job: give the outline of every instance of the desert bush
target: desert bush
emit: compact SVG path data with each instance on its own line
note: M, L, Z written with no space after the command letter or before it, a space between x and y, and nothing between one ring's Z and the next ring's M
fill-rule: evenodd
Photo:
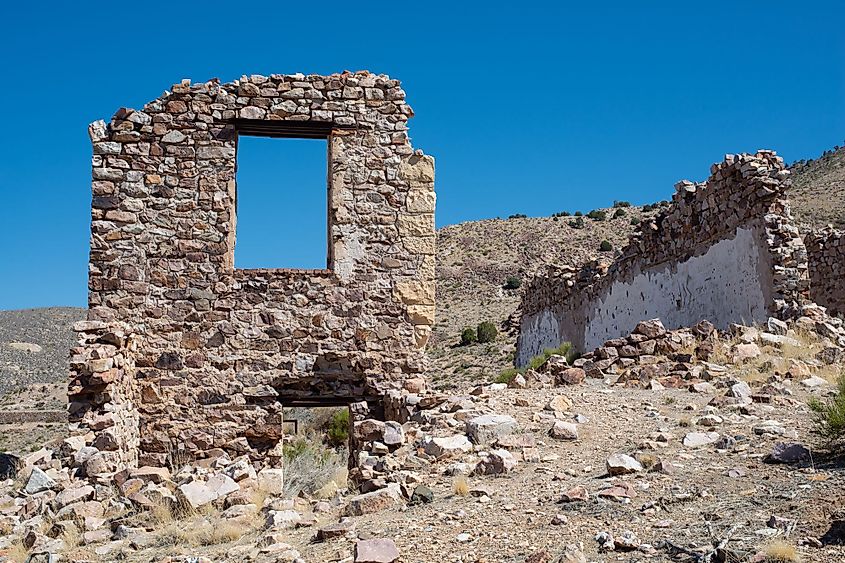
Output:
M459 475L454 478L452 485L453 493L459 496L467 496L469 492L469 485L467 479L464 475Z
M836 391L833 397L825 401L814 398L810 401L809 405L814 414L814 419L817 431L826 439L831 442L837 442L841 444L845 435L845 373L838 378Z
M640 218L636 217L631 217L630 222L630 224L635 226L639 224L641 222Z
M497 334L497 330L494 324L489 321L482 321L477 327L476 331L477 341L480 343L486 343L493 342L496 338Z
M607 215L606 211L598 209L589 212L587 215L588 218L598 221L603 221L606 219Z
M303 492L311 494L318 489L333 479L340 469L346 466L345 454L325 445L317 439L303 437L283 446L283 451L285 466L284 494L288 498L292 498Z
M516 213L518 214L513 214L508 216L508 219L512 219L527 218L527 216L528 215Z
M612 244L607 240L602 240L600 244L600 251L604 252L608 252L612 250Z
M582 216L578 215L577 214L575 220L570 220L568 223L569 226L576 229L580 229L584 227L584 221Z
M571 215L572 214L568 211L563 211L555 213L551 216L554 218L563 217L567 217Z
M470 327L466 327L461 333L460 340L461 345L465 346L470 345L477 342L477 338L476 331Z
M556 355L564 356L570 365L579 356L568 342L564 342L557 348L551 348L545 349L543 353L532 358L527 365L521 368L506 368L499 373L494 380L495 383L503 383L508 384L519 374L523 374L530 370L536 370L546 362L551 356Z
M620 207L615 210L613 216L611 217L615 219L618 218L623 217L627 215L627 213L625 209Z
M516 276L508 276L505 281L504 289L509 290L518 289L521 285L522 282L520 278Z
M348 442L349 436L350 414L348 408L341 408L334 412L329 421L326 427L326 439L329 444L335 447L346 445Z
M575 217L580 217L584 214L580 211L576 211L574 214Z
M631 203L627 201L622 201L614 200L613 205L614 209L615 208L631 207Z

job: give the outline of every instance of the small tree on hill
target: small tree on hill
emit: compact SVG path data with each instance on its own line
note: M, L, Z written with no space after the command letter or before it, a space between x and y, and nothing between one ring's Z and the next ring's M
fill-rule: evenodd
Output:
M478 325L477 330L477 339L479 343L486 343L493 342L496 338L497 334L497 330L494 324L488 321L484 321Z

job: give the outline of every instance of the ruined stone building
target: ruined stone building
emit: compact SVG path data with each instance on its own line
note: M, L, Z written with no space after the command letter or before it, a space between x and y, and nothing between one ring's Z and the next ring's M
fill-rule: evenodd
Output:
M845 315L845 232L829 228L807 234L805 238L805 243L808 253L810 266L810 296L813 301L828 308L829 313L840 315Z
M434 160L411 147L406 123L413 115L399 82L384 75L358 72L319 76L289 75L251 76L229 83L184 81L138 110L120 109L108 123L94 122L89 131L94 150L88 321L78 327L82 344L71 352L70 418L80 431L90 431L102 471L138 464L163 464L175 448L199 457L222 451L259 457L280 440L283 405L346 405L358 401L379 402L387 391L424 370L424 349L434 319ZM325 270L235 269L238 137L243 136L326 138L328 146L328 250Z
M590 264L582 269L552 268L532 279L523 296L516 363L524 366L533 356L569 340L579 352L591 351L606 341L631 333L640 320L659 318L668 329L691 326L704 318L723 330L731 323L761 323L770 316L785 317L808 296L807 252L797 229L792 224L785 193L789 173L780 157L768 150L753 154L728 155L722 163L712 165L710 178L704 183L679 182L668 211L643 224L611 265Z

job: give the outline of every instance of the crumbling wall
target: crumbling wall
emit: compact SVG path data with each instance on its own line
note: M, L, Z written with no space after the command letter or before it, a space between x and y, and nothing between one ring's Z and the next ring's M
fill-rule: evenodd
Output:
M94 151L88 321L121 326L133 342L119 394L115 382L79 376L69 395L75 409L74 423L88 429L109 451L141 451L139 463L160 465L175 448L199 457L215 451L262 456L281 436L282 404L338 404L378 398L424 368L423 348L430 334L434 313L434 160L411 147L406 123L413 114L397 79L359 72L329 75L254 75L229 83L184 81L139 110L120 109L108 124L96 121L89 129ZM328 139L328 266L325 270L234 269L237 139L242 134ZM112 438L99 438L107 430L91 422L100 412L136 412L138 429L112 426ZM95 341L86 337L78 354L77 374L92 372L89 361ZM113 455L115 466L136 462L132 456Z
M809 233L805 238L805 244L808 252L810 287L810 296L813 301L827 308L830 313L840 315L845 314L845 232L829 228Z
M796 228L790 225L789 207L784 198L789 173L780 157L768 150L754 154L728 155L722 163L712 165L710 178L705 183L679 182L671 206L652 221L644 222L612 264L591 263L579 271L569 268L549 268L531 281L523 295L516 363L522 365L544 350L570 340L578 351L590 351L607 340L631 333L639 321L659 317L669 329L692 325L705 318L724 330L730 322L752 323L766 320L770 316L784 316L807 296L807 255Z

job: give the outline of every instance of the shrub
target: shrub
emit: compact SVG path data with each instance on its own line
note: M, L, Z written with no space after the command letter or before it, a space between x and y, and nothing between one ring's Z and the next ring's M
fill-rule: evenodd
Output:
M584 226L584 221L582 216L576 216L575 220L570 220L568 223L569 226L576 229L582 229Z
M612 244L607 240L602 240L600 244L600 251L604 252L608 252L612 250Z
M818 432L824 437L831 442L839 441L845 438L845 373L838 380L836 393L832 398L826 401L821 401L815 398L811 399L809 405L814 414L814 418Z
M565 357L570 364L579 356L574 350L569 342L564 342L557 348L551 348L545 349L543 353L532 358L527 365L521 368L509 368L502 370L494 380L495 383L503 383L508 384L515 378L517 374L524 374L530 369L535 370L542 366L552 355L560 355Z
M635 226L639 224L641 222L640 218L636 217L631 217L630 222L630 224Z
M500 383L509 384L515 378L517 374L522 373L523 370L516 368L506 368L500 372L494 380L494 383Z
M553 218L562 217L567 217L571 215L571 213L567 211L562 211L552 215Z
M516 276L508 276L503 287L507 290L518 289L521 285L521 279Z
M584 214L580 211L576 211L573 216L580 217Z
M615 208L631 207L631 203L627 201L620 201L614 200L613 205L614 209Z
M621 207L616 209L612 217L613 219L626 216L627 214L626 210Z
M484 321L478 325L477 330L477 339L479 343L486 343L494 341L497 335L497 330L495 326L492 322Z
M461 345L465 346L477 342L477 338L475 329L468 327L462 331L460 339Z
M306 438L300 438L295 441L283 446L283 452L285 467L284 492L287 498L293 498L303 491L309 495L333 479L346 465L345 456L326 446L317 440Z
M509 216L508 215L508 219L512 219L527 218L527 215L523 214L513 214Z
M336 447L347 444L349 437L349 432L350 416L348 408L342 408L334 412L328 424L326 431L326 438L329 444Z
M597 209L598 210L593 210L588 213L587 216L592 219L598 221L603 221L606 219L607 215L606 211Z

